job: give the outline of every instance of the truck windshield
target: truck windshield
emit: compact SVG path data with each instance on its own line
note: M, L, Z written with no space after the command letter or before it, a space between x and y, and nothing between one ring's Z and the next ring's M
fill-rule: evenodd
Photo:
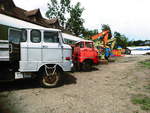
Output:
M45 31L44 34L44 42L53 43L58 43L59 42L58 33L59 32L53 32Z
M82 43L84 42L80 43L80 48L83 48L84 47L84 43Z
M93 43L91 42L86 42L85 44L87 48L92 48L93 47Z

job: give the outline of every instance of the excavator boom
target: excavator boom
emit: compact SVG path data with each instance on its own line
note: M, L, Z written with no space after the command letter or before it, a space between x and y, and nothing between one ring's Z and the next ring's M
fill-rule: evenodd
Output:
M91 37L92 39L93 40L99 39L98 38L103 36L107 34L107 33L111 31L107 30L105 31L104 31L95 35Z

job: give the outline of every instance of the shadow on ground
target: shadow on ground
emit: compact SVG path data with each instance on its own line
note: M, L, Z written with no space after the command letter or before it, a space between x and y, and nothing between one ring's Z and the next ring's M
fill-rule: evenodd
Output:
M23 80L16 80L12 82L0 82L0 92L9 91L19 90L28 89L38 88L42 87L40 85L36 80L37 79L25 79ZM64 73L64 76L62 80L62 84L58 87L60 87L64 85L76 84L76 80L77 80L74 76L69 73Z
M62 85L66 85L75 84L77 83L77 78L72 75L72 73L64 73L64 75Z
M4 109L6 108L0 105L0 113L12 113L10 110L6 109Z
M93 67L89 70L84 70L80 69L79 71L79 69L75 69L75 72L87 72L98 71L99 69L95 67Z

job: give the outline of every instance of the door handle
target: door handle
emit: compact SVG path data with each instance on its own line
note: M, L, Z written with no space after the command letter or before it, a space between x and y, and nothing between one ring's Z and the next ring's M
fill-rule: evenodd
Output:
M41 46L44 48L48 48L48 46L44 45L45 46Z

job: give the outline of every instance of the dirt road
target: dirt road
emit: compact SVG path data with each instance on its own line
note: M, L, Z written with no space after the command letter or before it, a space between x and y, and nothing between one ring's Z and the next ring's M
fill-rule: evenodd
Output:
M131 57L127 57L119 58L114 62L107 65L99 65L94 68L92 72L81 72L69 73L66 77L62 86L57 88L49 89L40 88L33 80L18 81L11 83L0 84L0 113L149 113L141 110L140 107L131 103L131 96L141 91L143 86L150 80L150 70L139 65L138 62L146 59L150 59L150 56L133 56Z

